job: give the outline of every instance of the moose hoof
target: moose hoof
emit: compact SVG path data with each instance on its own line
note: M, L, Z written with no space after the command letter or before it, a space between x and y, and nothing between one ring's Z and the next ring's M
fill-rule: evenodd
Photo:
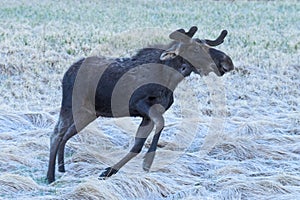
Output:
M99 177L100 180L106 179L108 177L112 176L112 175L117 173L118 171L118 170L111 167L109 167L105 169L104 172L101 173Z
M148 152L144 157L143 166L143 170L147 172L149 172L153 162L155 154L155 152Z
M65 169L65 167L63 166L59 166L58 171L63 173L66 172Z
M150 167L143 166L143 170L146 172L149 172L150 171Z
M56 180L53 178L46 177L48 178L45 179L46 183L47 181L49 185L50 184L54 182Z

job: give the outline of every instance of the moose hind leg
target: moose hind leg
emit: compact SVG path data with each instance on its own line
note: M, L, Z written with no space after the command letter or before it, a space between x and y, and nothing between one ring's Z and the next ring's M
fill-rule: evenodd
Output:
M74 122L68 129L66 133L64 135L59 145L58 152L58 171L61 172L65 172L64 157L65 150L65 146L68 140L72 137L77 134L77 131Z
M96 116L88 112L82 112L80 116L81 117L77 119L76 124L73 119L73 117L71 123L67 131L64 135L59 145L58 154L58 168L60 172L65 172L64 158L65 150L65 146L68 140L79 132L83 129L90 123L96 119Z
M55 127L54 131L51 135L50 140L50 151L48 167L47 178L48 182L50 183L54 182L55 178L55 164L57 152L62 139L64 134L68 128L67 126L62 126L63 124L63 122L60 118L59 120Z
M135 142L134 145L128 154L117 163L111 167L106 168L104 172L100 175L99 179L105 178L117 173L119 169L123 166L134 157L141 152L143 146L147 138L151 132L153 128L154 124L153 121L148 118L143 118L143 119L139 127L135 138Z

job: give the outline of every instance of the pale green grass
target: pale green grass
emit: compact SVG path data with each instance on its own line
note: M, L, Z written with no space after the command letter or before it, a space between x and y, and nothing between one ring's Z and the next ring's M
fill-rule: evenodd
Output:
M0 199L300 199L300 127L299 112L300 100L300 1L124 1L45 1L5 0L0 2L0 186ZM146 173L141 170L142 154L126 165L119 174L105 181L98 181L97 177L102 169L113 163L126 153L131 145L137 121L131 121L129 125L125 123L127 119L114 120L108 119L99 120L82 133L70 141L67 146L66 174L57 173L57 182L49 186L44 181L47 167L49 136L57 119L61 98L61 81L63 74L71 63L82 57L94 54L99 54L112 57L133 55L136 50L149 44L169 43L168 34L178 28L187 28L196 24L199 28L197 38L215 38L222 29L227 29L229 33L224 43L218 48L230 54L237 70L217 80L213 86L210 78L202 79L195 74L182 83L176 91L176 101L172 109L166 115L166 130L160 141L163 147L159 149L152 172ZM226 117L217 120L215 125L212 121L218 103L211 100L214 86L218 86L226 96ZM188 111L187 116L183 116L183 109ZM194 124L186 127L181 125L189 123ZM191 104L191 110L186 108ZM198 127L194 130L195 122Z
M50 98L47 91L56 92L59 85L57 81L61 79L63 73L70 64L79 58L88 55L96 48L100 49L102 55L116 56L125 55L149 43L155 43L166 40L168 32L181 27L187 28L196 24L200 29L198 37L215 37L223 29L228 29L229 35L225 44L221 48L227 51L232 56L237 65L262 67L266 69L286 65L297 65L299 58L298 54L299 50L299 4L295 2L203 2L183 1L178 2L172 1L162 2L158 1L130 2L125 1L109 2L78 2L66 1L62 2L52 1L45 1L41 3L37 1L2 1L0 14L1 24L1 35L0 39L1 53L0 63L1 67L2 102L11 104L15 101L15 106L21 105L18 99L25 97L37 100L41 100L45 103L51 102L52 107L54 99ZM163 34L150 34L144 28L152 29L159 33L159 29L163 29ZM17 89L21 80L24 90ZM49 86L46 88L41 84L35 83L45 83ZM11 97L17 100L11 102ZM55 105L59 105L58 101Z

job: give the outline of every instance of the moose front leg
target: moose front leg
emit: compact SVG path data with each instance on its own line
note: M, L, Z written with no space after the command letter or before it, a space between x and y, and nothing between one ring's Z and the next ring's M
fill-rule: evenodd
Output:
M150 169L154 159L157 146L161 133L164 127L164 119L162 115L165 111L164 107L158 104L152 106L149 112L149 116L150 118L154 123L156 127L154 136L151 144L149 149L144 157L143 165L143 169L148 172Z
M110 176L117 173L119 169L123 166L134 157L141 152L143 146L147 138L151 132L153 128L154 124L152 120L146 117L144 117L139 127L135 138L135 142L134 145L128 154L122 159L117 163L111 167L106 168L104 172L101 174L99 178L102 179Z

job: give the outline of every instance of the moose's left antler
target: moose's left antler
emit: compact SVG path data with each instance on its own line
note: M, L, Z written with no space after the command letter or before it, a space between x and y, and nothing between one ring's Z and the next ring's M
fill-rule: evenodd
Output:
M219 36L216 40L210 40L206 39L204 40L206 44L208 44L210 46L217 46L223 43L224 42L224 38L225 38L228 32L226 31L228 30L223 30Z
M188 32L184 32L186 31L183 29L179 29L173 32L169 35L169 38L174 40L182 42L186 42L190 41L190 40L194 35L197 31L199 29L195 26L192 26Z

